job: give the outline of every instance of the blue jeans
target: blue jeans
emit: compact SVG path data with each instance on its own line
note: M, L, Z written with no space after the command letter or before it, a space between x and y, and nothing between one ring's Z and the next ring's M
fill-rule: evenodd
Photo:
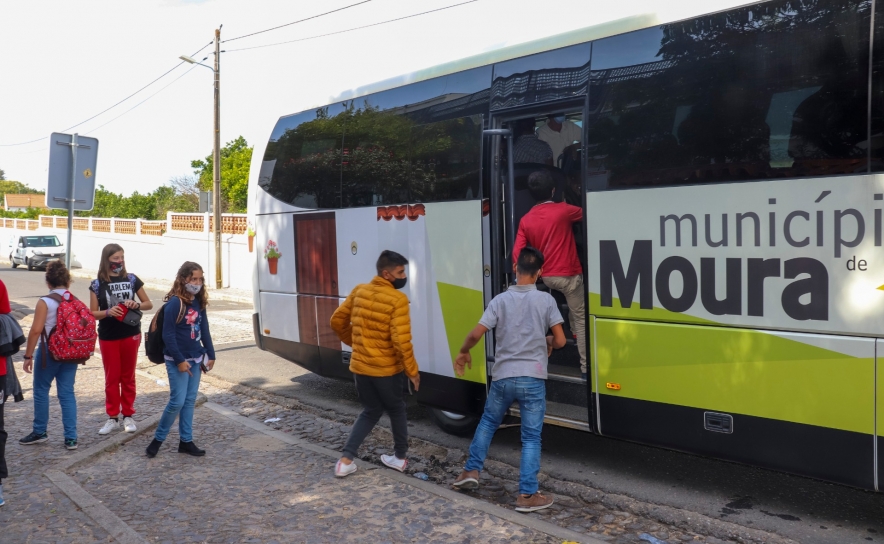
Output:
M537 475L540 469L541 443L541 433L546 409L545 388L545 380L531 377L514 377L497 380L492 382L481 419L469 448L469 458L465 466L466 471L481 471L493 436L502 422L507 410L514 402L518 402L521 418L521 436L522 446L520 468L520 493L530 495L538 491Z
M156 430L155 439L164 442L177 416L179 421L179 432L180 440L184 442L192 442L192 424L196 399L201 375L201 369L198 362L189 361L191 375L186 372L179 372L177 364L167 361L165 362L170 386L170 399L162 415Z
M34 355L33 382L34 414L33 432L39 434L46 432L49 418L49 392L53 379L56 383L58 400L61 408L65 440L77 440L77 405L74 393L74 387L78 364L56 361L41 342ZM46 358L44 367L44 353Z

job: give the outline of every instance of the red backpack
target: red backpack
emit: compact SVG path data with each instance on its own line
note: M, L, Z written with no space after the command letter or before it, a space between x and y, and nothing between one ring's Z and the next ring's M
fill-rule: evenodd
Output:
M56 293L50 293L47 297L59 303L56 315L57 319L56 326L51 329L47 339L44 331L43 339L55 361L82 364L94 354L97 337L96 328L96 321L88 307L67 290L62 296Z

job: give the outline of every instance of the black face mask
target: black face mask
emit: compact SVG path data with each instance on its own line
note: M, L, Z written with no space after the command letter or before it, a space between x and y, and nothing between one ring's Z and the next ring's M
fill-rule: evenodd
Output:
M121 262L111 262L109 265L109 269L112 274L117 275L123 270L124 266L124 261L119 261Z
M399 278L395 279L391 282L394 288L396 289L400 289L404 288L407 282L407 277L405 278Z

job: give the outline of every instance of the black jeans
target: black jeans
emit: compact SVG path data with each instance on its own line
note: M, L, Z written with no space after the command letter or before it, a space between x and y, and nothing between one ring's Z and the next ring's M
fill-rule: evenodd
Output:
M354 374L355 382L358 396L363 406L363 410L355 422L343 451L344 456L355 460L358 449L366 437L378 422L382 414L386 411L390 419L394 442L394 452L397 458L405 460L408 446L406 407L404 392L407 378L403 372L390 377L374 377Z
M6 375L0 376L0 483L2 483L2 479L8 478L8 472L5 457L5 448L8 435L4 427L4 402L3 397L5 396L6 384ZM0 360L3 360L3 364L5 364L5 358L0 357Z

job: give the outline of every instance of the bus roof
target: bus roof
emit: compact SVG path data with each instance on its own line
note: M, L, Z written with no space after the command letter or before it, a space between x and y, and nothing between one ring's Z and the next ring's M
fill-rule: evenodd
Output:
M370 94L446 75L547 51L553 50L612 36L706 14L709 14L743 5L750 5L764 2L747 2L743 0L702 0L698 2L674 2L675 6L663 7L659 9L585 27L535 40L503 47L461 59L426 68L352 89L330 98L326 104L318 104L313 107L317 107L353 99ZM689 4L702 6L699 10Z

